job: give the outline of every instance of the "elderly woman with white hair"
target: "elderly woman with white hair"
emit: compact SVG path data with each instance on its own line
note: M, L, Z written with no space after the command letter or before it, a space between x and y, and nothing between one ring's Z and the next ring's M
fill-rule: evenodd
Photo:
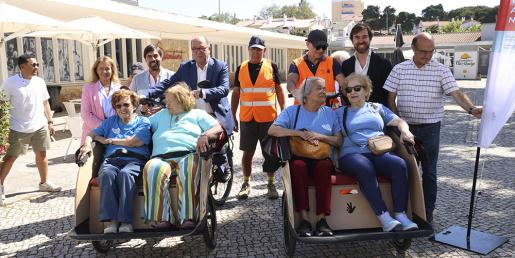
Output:
M342 141L341 128L335 113L332 109L324 105L326 99L325 82L322 78L316 77L308 77L302 84L300 91L302 104L291 106L282 111L268 131L269 135L280 137L287 136L298 136L314 145L318 145L324 142L332 146L340 146ZM331 174L334 169L330 158L320 159L303 158L294 155L290 161L290 168L292 181L295 210L300 213L303 219L296 230L300 236L310 236L313 234L311 225L308 219L309 202L308 197L308 180L314 180L316 196L316 211L317 219L315 235L320 236L329 236L333 235L332 231L326 221L325 217L331 214Z

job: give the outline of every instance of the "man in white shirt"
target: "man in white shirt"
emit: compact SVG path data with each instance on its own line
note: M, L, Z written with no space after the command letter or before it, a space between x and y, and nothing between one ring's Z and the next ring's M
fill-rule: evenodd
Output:
M29 55L23 55L18 58L18 65L21 73L10 77L2 84L2 88L11 104L10 119L9 146L3 160L3 164L0 168L0 205L3 205L5 199L4 188L4 181L18 156L26 153L28 144L31 145L35 153L35 160L40 176L39 191L55 192L62 189L54 185L47 180L48 174L48 161L46 155L46 151L50 146L50 134L54 134L51 109L48 101L49 97L44 80L37 76L39 65L34 57Z
M153 87L157 84L172 76L175 73L161 66L161 62L164 54L162 50L157 45L151 44L146 46L143 52L146 63L149 69L148 70L134 76L130 85L130 89L134 91L139 95L146 95L149 89Z

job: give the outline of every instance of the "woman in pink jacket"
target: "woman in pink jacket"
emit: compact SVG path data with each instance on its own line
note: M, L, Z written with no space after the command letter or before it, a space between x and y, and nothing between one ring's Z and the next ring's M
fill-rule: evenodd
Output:
M92 78L91 82L84 85L83 88L81 100L81 116L83 120L83 126L81 142L82 143L91 130L99 126L101 122L108 117L116 114L111 104L111 95L120 88L120 82L118 78L118 71L115 63L109 56L100 56L95 62L92 68Z

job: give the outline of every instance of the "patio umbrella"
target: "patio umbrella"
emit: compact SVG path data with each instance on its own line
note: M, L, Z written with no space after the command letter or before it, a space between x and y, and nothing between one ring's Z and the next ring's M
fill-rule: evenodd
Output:
M404 44L401 26L400 24L397 24L396 34L394 40L396 44L396 48L393 53L392 61L392 65L394 66L399 63L403 62L405 59L401 48Z
M5 42L9 40L23 35L30 32L41 30L46 30L69 29L68 25L60 21L32 12L20 8L6 3L4 1L0 1L0 63L4 64L6 63ZM0 69L0 82L7 78L7 67L3 64ZM6 37L5 38L5 33L13 33Z
M95 52L97 48L117 38L127 38L150 39L159 39L159 37L139 31L99 17L88 17L74 20L67 22L68 26L75 28L71 30L51 31L38 31L27 35L30 36L50 36L67 39L76 40L92 47L93 51Z

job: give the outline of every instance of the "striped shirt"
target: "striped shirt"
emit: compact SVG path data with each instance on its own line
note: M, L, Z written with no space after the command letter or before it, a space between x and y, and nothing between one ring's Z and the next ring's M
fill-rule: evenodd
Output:
M444 115L443 94L449 95L450 93L459 89L454 77L449 68L432 59L428 64L420 68L416 66L413 60L407 60L395 66L392 70L383 87L386 91L397 93L397 107L400 117L405 120L408 124L422 124L435 123L441 121Z

